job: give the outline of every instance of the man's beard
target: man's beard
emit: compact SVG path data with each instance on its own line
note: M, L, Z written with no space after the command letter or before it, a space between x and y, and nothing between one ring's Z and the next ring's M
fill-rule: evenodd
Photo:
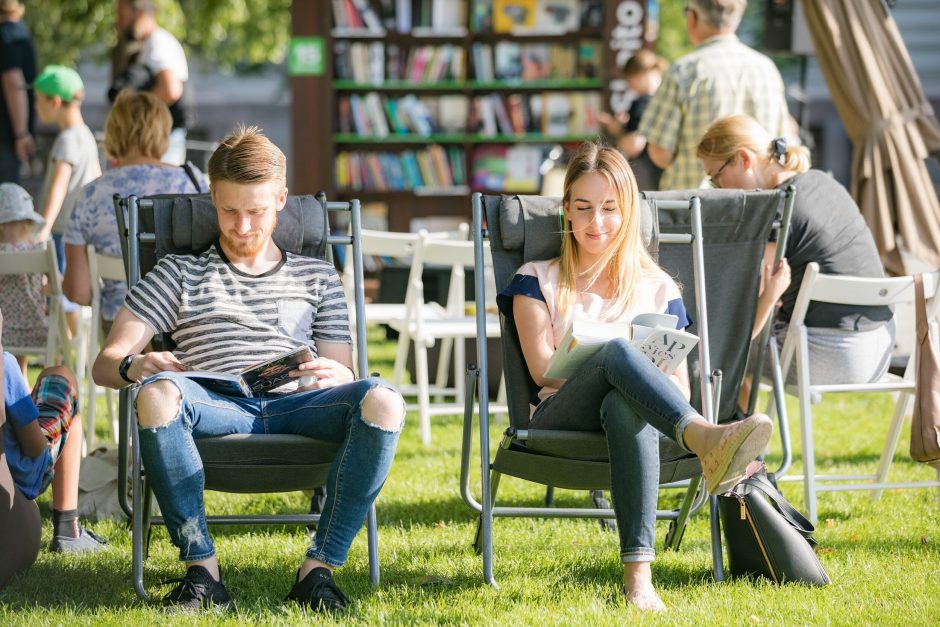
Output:
M255 236L248 240L233 238L225 232L220 233L220 238L225 248L231 251L236 257L250 257L259 253L265 246L276 228L277 222L277 217L275 213L275 219L269 230L262 230L255 232Z

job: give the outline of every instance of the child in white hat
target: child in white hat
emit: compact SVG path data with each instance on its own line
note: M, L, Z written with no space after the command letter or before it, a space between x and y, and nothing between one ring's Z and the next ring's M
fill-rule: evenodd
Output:
M4 313L5 322L0 340L7 348L45 346L48 330L46 297L43 288L43 275L36 273L0 274L0 308ZM41 248L45 245L33 243L35 231L45 223L45 219L34 210L32 198L21 186L11 183L1 183L0 188L0 253ZM18 355L17 360L24 374L26 374L26 355Z

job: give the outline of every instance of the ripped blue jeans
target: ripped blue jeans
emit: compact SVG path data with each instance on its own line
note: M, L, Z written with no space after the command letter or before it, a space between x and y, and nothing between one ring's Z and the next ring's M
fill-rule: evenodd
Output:
M148 479L162 511L172 542L180 549L180 560L191 562L206 559L216 554L207 528L204 504L204 470L193 439L233 434L295 434L340 443L339 451L332 464L327 482L327 498L317 530L306 556L337 567L345 562L350 547L389 472L401 430L387 430L365 421L362 416L361 405L368 392L376 387L395 388L378 378L367 378L336 387L284 395L264 395L254 398L228 397L209 391L187 378L168 372L155 375L144 381L143 385L159 380L170 380L180 389L182 400L177 418L154 429L139 427L141 454Z

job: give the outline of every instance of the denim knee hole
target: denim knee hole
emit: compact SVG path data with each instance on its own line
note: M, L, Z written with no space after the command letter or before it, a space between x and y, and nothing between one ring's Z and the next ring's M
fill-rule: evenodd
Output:
M384 385L376 385L368 390L361 400L359 408L360 419L367 425L372 428L391 433L399 432L403 428L406 411L404 399L401 396L393 387ZM380 388L387 390L399 400L401 406L400 411L400 415L397 428L389 428L381 418L367 418L365 415L365 406L367 402L371 400L369 410L375 410L374 405L390 405L390 398L388 403L373 398L374 391Z
M167 378L158 378L148 383L139 391L134 403L135 412L137 413L137 422L139 428L154 431L160 429L166 428L175 421L179 420L181 415L183 395L181 390L174 380ZM139 395L152 386L155 386L164 381L169 383L176 389L177 399L177 406L174 416L155 425L143 425L140 420L139 405ZM156 395L156 390L153 392L147 392L148 395L152 393ZM154 407L160 406L158 403L154 403Z

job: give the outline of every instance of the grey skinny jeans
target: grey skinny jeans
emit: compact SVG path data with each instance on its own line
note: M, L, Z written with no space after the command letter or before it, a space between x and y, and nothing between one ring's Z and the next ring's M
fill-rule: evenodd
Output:
M557 393L541 402L533 413L531 428L577 431L605 431L608 444L611 478L611 493L620 539L620 556L623 563L652 561L655 557L654 542L659 479L659 431L674 440L685 449L683 433L688 424L699 415L669 378L654 366L648 358L626 340L616 339L610 341L563 384Z

